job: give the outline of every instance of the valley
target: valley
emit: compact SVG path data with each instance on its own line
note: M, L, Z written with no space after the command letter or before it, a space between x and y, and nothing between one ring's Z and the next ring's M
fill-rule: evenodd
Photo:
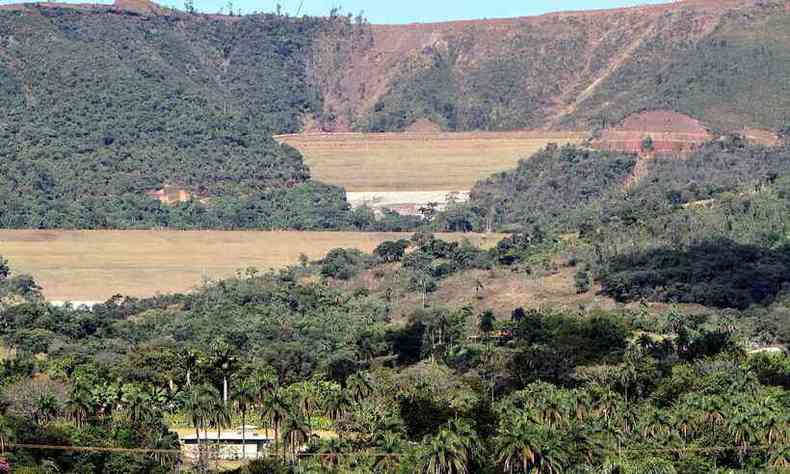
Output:
M355 208L364 205L376 210L389 209L404 215L419 215L419 209L434 203L440 211L450 202L467 202L469 192L476 182L489 176L512 168L550 143L561 145L581 143L588 134L581 132L535 131L514 131L510 132L456 132L352 133L297 134L274 137L280 142L295 147L302 153L314 179L346 189L349 202Z
M210 474L468 474L720 474L787 473L790 458L790 0L682 0L661 4L493 20L449 21L472 3L485 19L494 2L455 2L443 23L377 24L334 7L325 17L293 15L287 10L242 12L230 1L218 15L188 0L182 10L141 0L118 0L113 4L0 4L0 473L38 474Z
M468 191L476 182L493 174L513 168L520 159L526 159L549 143L580 143L587 135L582 132L514 131L510 132L422 133L367 133L301 134L275 137L281 142L295 147L302 153L314 179L327 183L344 187L348 192L411 192L434 191Z

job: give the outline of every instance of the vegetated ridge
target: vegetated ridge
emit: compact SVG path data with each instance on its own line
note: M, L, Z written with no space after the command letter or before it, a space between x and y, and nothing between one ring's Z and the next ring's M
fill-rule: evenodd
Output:
M365 53L349 58L349 67L325 70L331 75L319 75L327 128L341 130L351 128L375 131L406 129L418 119L430 119L448 130L499 130L548 127L588 129L620 122L629 114L650 109L665 109L685 113L721 129L742 128L744 124L775 130L786 117L788 78L790 71L789 4L785 1L716 1L703 0L603 11L558 13L535 17L395 26L372 26L373 44Z
M270 135L315 130L396 131L416 127L453 131L540 128L586 129L616 125L632 113L650 109L684 113L713 129L779 129L787 120L790 61L788 38L790 15L787 1L699 1L645 7L503 20L396 26L370 26L363 17L294 18L279 14L207 15L175 11L144 2L122 2L111 6L42 4L5 6L0 11L0 123L0 227L81 228L245 228L336 229L369 228L374 224L357 225L341 189L314 182L298 151L275 142Z

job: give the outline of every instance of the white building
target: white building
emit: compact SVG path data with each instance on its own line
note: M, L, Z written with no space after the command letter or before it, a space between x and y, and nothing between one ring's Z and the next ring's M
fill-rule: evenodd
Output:
M216 430L210 430L206 433L200 432L200 445L208 451L210 458L230 460L239 459L255 459L264 455L268 447L274 440L259 433L255 426L243 426L234 431L222 431L218 434ZM180 436L181 445L186 458L197 459L198 455L198 442L197 435L193 433L189 435L184 434Z

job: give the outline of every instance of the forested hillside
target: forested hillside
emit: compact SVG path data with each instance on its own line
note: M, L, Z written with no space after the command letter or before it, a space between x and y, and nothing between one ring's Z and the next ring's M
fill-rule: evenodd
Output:
M340 190L309 182L310 174L296 150L277 144L270 135L307 129L392 131L406 128L425 118L448 130L500 130L545 127L589 129L619 122L626 114L645 109L679 110L721 129L763 128L776 131L787 124L789 70L788 3L780 0L739 2L698 0L659 6L586 13L568 13L521 19L404 26L369 26L363 18L333 14L326 18L294 18L279 14L205 15L160 8L148 3L107 6L11 6L0 9L0 155L0 226L46 228L352 228L354 220ZM164 189L180 190L188 201L179 208L157 202L154 193ZM264 210L260 202L279 201L283 195L301 204L291 209Z
M532 233L577 236L583 243L577 257L585 261L588 270L602 285L602 293L622 302L652 301L694 303L707 306L745 309L755 304L771 305L790 280L790 231L786 225L790 220L790 149L787 144L770 147L749 145L735 135L711 142L687 158L622 155L570 147L551 147L523 162L515 170L478 183L468 204L455 206L433 221L437 228L456 226L459 221L470 228L489 228ZM646 172L635 182L630 174L637 160L644 160Z
M274 190L292 188L290 199L297 203L299 193L314 196L286 212L322 213L319 203L347 211L344 195L327 187L305 185L311 176L297 150L275 143L270 134L300 131L303 114L321 111L321 97L307 80L314 38L323 30L341 31L332 22L350 25L347 19L296 19L273 15L216 18L172 12L145 15L106 7L90 9L32 7L0 12L0 157L4 164L0 170L1 221L4 227L41 227L116 228L169 226L245 228L243 220L227 218L222 210L242 201L241 207L254 207L257 200L272 200ZM183 189L196 200L189 205L215 218L202 219L193 210L176 211L145 195L168 186ZM269 213L256 217L255 227L288 227L292 224ZM342 221L327 224L332 228L343 226ZM208 206L197 200L216 199Z

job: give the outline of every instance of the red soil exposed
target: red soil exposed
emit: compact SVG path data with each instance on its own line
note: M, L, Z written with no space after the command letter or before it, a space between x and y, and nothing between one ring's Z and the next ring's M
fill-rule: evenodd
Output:
M442 131L441 127L437 124L427 119L420 119L406 129L406 133L441 133Z
M642 143L647 136L653 140L653 152L659 154L687 155L697 149L704 143L712 139L714 135L697 120L685 115L669 111L650 111L629 116L618 126L612 129L606 129L601 134L592 144L594 148L603 150L636 153L642 153Z
M355 49L353 54L339 62L321 55L333 55L336 38L327 37L318 62L326 61L327 68L318 68L317 80L325 99L325 107L339 118L328 131L350 131L349 117L359 118L374 107L378 100L388 92L404 71L419 68L430 61L434 51L445 52L450 44L461 42L468 45L457 59L454 72L464 74L490 58L501 56L513 46L528 37L537 56L550 57L563 49L565 42L579 42L575 63L560 71L546 72L542 82L557 84L560 94L546 99L540 106L546 117L545 126L554 129L563 117L572 114L579 102L593 94L603 82L622 66L632 60L635 51L645 42L656 41L669 44L680 41L693 43L716 29L724 16L736 10L753 6L759 0L686 0L664 4L606 10L554 13L531 17L402 25L373 25L371 46L365 50ZM678 31L680 23L690 26L687 31ZM684 20L689 17L694 19L689 23Z
M780 145L781 139L775 131L751 128L747 128L740 131L740 134L750 142L761 145L770 146Z
M159 200L162 204L173 205L189 201L194 198L196 198L201 202L207 202L208 198L205 196L197 196L185 189L177 186L167 185L163 188L158 190L154 190L146 192L146 195L152 198Z

